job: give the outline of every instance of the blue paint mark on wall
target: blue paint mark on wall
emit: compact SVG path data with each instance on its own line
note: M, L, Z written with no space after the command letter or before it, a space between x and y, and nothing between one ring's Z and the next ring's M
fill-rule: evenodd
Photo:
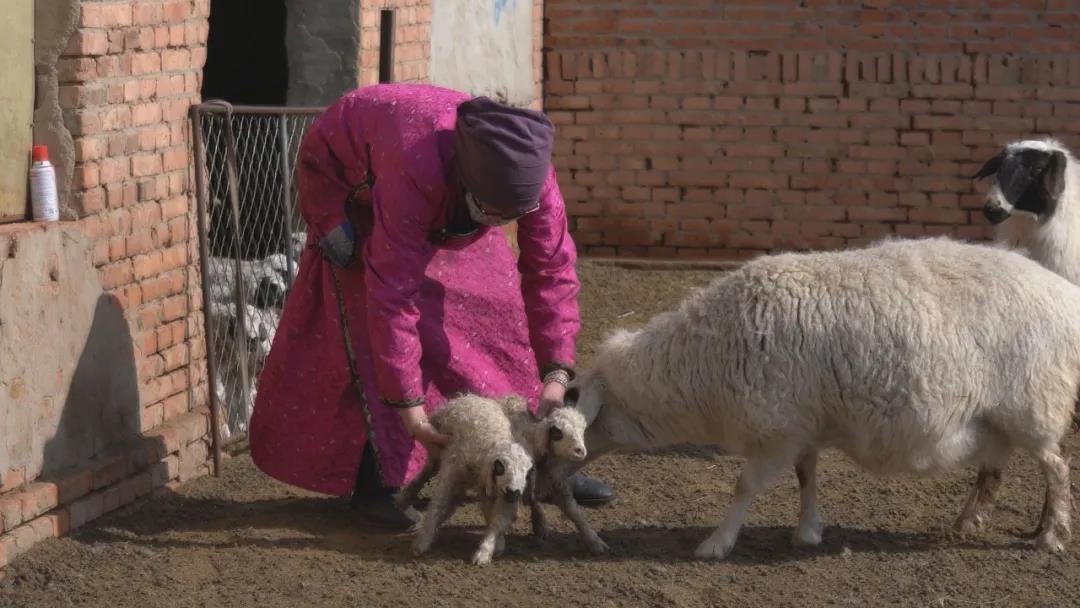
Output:
M498 25L500 21L502 14L506 10L508 3L511 10L517 9L516 8L518 0L493 0L493 12L495 24Z

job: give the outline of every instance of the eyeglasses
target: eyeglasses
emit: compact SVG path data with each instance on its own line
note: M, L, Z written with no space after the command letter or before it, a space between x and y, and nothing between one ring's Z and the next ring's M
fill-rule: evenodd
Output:
M483 216L495 219L495 218L507 221L511 221L538 210L540 206L539 199L534 206L518 214L507 216L487 211L473 195L471 192L466 192L465 197L467 204L471 207L478 213Z

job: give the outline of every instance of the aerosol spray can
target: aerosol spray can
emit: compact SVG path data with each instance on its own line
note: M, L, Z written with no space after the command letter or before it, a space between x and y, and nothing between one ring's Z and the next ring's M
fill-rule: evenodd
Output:
M48 159L48 151L46 145L34 145L32 151L32 163L30 171L30 183L33 220L37 222L57 221L59 217L59 210L54 168Z

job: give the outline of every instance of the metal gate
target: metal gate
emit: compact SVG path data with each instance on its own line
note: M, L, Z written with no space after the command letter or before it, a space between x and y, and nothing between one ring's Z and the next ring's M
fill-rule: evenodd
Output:
M225 102L209 101L191 108L197 194L199 238L208 375L216 473L220 468L220 448L246 436L262 366L268 353L306 240L306 227L298 211L294 176L297 152L305 132L322 108L301 108L233 106Z

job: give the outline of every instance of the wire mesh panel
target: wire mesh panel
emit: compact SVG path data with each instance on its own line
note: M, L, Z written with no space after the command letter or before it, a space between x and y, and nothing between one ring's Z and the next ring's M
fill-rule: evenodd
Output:
M218 419L219 444L229 443L246 434L262 366L269 352L286 298L295 276L307 234L296 201L295 168L299 144L320 108L239 107L220 102L207 102L192 109L200 224L200 240L209 379L212 385L211 406Z

